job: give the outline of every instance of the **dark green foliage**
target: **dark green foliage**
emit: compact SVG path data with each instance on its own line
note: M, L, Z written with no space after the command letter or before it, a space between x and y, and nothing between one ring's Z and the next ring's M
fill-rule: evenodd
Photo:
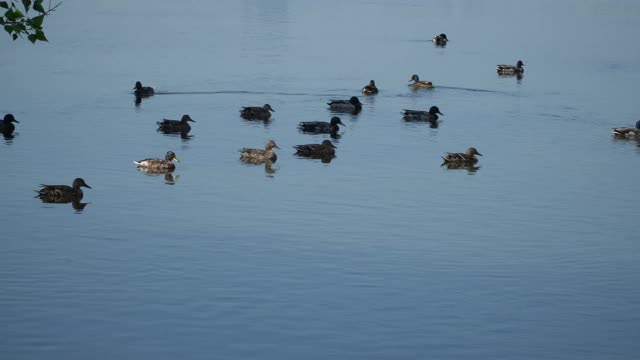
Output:
M44 18L52 13L62 3L59 3L52 7L49 2L49 8L45 9L43 5L43 0L20 0L20 2L15 0L11 1L0 1L0 9L6 9L5 13L0 15L0 26L3 26L4 30L11 36L14 41L19 37L26 36L29 41L33 43L40 41L46 42L48 41L43 30L43 26ZM29 10L38 14L30 18Z

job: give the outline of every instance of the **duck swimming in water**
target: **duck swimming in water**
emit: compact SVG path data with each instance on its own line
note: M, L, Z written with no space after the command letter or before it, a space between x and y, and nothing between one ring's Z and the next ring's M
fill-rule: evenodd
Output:
M268 104L266 104L262 107L243 107L240 111L241 117L247 120L261 120L265 121L270 119L271 113L276 111Z
M331 100L327 103L332 111L339 112L359 113L362 109L362 105L357 96L353 96L348 100Z
M81 178L76 178L73 182L72 186L64 185L51 185L41 184L41 189L35 191L39 194L35 196L44 202L51 203L60 203L77 202L83 198L83 192L81 187L92 188Z
M616 138L625 138L629 139L632 138L636 138L640 139L640 120L636 122L636 128L627 128L623 127L619 128L613 128L613 133Z
M12 123L20 123L15 118L13 114L6 114L3 119L3 120L0 121L0 133L2 133L6 135L8 135L12 134L15 130L15 125Z
M345 126L341 121L339 117L335 116L331 118L330 122L315 121L309 122L301 122L298 127L304 132L313 133L336 133L339 129L339 125Z
M429 111L411 110L404 110L403 117L405 121L438 121L438 114L443 115L437 106L432 106Z
M137 81L135 84L134 89L134 94L138 97L146 97L154 95L154 89L151 87L143 87L141 82Z
M444 160L443 165L451 163L464 164L474 164L478 162L476 155L483 156L474 147L470 147L465 153L447 153L441 158Z
M501 75L512 75L523 74L524 72L523 63L520 59L515 66L513 65L509 65L503 64L497 65L497 73Z
M417 74L413 74L409 81L409 82L414 82L408 85L414 89L433 88L434 86L431 81L426 81L420 80Z
M296 155L300 156L322 158L327 157L331 157L335 156L335 150L336 148L331 141L325 140L320 144L313 144L297 145L293 147L296 149Z
M447 35L443 33L442 33L438 35L435 35L432 39L432 41L435 45L445 47L448 41Z
M256 164L267 162L274 162L277 160L277 156L273 150L274 148L279 149L274 140L268 140L265 145L265 150L259 149L244 148L240 150L240 159L243 161Z
M188 122L195 122L190 116L186 114L182 116L181 120L173 120L165 119L161 122L156 122L159 126L158 130L167 133L187 133L192 129Z
M371 95L378 94L378 88L377 88L374 80L370 80L369 84L363 87L361 91L364 95Z
M158 172L171 170L175 169L175 164L171 161L176 160L177 162L181 162L173 151L168 151L166 154L164 159L154 158L148 158L140 160L134 161L132 162L135 164L142 170L152 172Z

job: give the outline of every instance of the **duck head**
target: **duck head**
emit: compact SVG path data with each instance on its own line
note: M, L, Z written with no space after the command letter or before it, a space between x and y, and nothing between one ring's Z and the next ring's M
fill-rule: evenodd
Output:
M190 116L185 114L185 115L182 116L181 121L183 123L191 122L195 122L194 120L190 118Z
M165 156L165 160L169 161L176 160L178 162L180 162L176 155L173 151L168 151Z
M419 80L419 78L417 74L413 74L409 81L410 83L411 81L418 82Z
M471 147L467 150L466 154L470 156L478 155L479 156L484 156L478 152L475 147Z
M3 119L5 123L10 123L12 122L19 123L12 114L6 114Z
M521 60L518 60L516 67L519 68L520 68L525 65L524 64Z
M329 140L325 140L322 142L322 146L327 147L336 148L334 144L330 141Z
M269 104L265 104L263 107L264 110L269 110L267 111L275 112L275 111Z
M352 96L349 100L350 103L354 105L361 105L360 101L359 101L358 97L354 96Z
M334 116L335 117L332 117L330 121L330 125L335 126L339 124L345 126L341 121L342 120L338 117Z
M432 106L429 111L430 114L433 115L437 114L444 115L444 114L440 112L439 108L436 106Z
M272 150L273 148L280 149L273 140L268 140L265 146L266 150Z
M135 83L134 90L140 90L142 89L142 85L140 81L138 81Z
M639 129L640 129L640 120L636 122L636 128Z
M73 182L72 188L77 189L81 187L92 188L81 178L76 178Z
M369 86L373 87L377 86L375 84L375 81L374 80L370 80L369 85Z

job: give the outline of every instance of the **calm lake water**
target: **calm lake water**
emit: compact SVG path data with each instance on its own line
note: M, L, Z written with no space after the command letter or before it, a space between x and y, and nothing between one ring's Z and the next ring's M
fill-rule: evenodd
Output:
M65 1L45 23L50 43L36 45L0 36L0 114L13 113L20 122L13 140L0 139L2 236L0 254L0 357L4 359L491 359L632 359L640 354L640 245L638 237L640 142L613 140L611 127L632 126L640 118L636 88L640 80L640 1L308 1ZM354 96L372 78L381 90L376 97L359 97L365 106L359 115L340 115L346 125L335 141L338 156L329 163L295 157L292 146L329 139L328 135L301 134L297 122L331 119L326 101ZM68 184L82 176L92 188L85 191L86 208L77 211L69 204L43 204L32 196L40 183ZM182 161L171 176L150 176L137 170L132 160L162 156L172 149ZM238 148L263 146L268 138L279 143L278 160L271 168L239 162ZM440 168L442 153L463 151L473 145L483 154L475 170ZM187 114L195 120L189 139L157 132L156 121ZM402 121L401 109L427 109L434 104L444 113L438 128ZM276 109L270 124L240 119L239 107L266 104ZM525 61L524 78L496 76L495 64ZM136 79L159 93L136 106L131 91ZM414 92L406 85L414 72L437 86L431 90ZM444 31L452 41L444 48L433 47L430 37Z

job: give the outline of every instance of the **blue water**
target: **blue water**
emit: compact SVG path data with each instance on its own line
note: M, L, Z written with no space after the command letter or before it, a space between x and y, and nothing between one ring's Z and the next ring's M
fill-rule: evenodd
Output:
M640 271L637 220L640 210L636 196L640 174L640 142L612 139L611 127L632 126L639 118L636 85L640 80L639 2L617 1L516 2L512 1L218 1L92 2L67 0L44 22L49 43L36 45L0 36L0 115L11 112L20 122L13 140L0 140L2 236L0 247L0 359L176 359L328 359L632 359L640 352L636 334L640 331ZM295 126L301 121L328 121L332 115L325 102L356 95L365 104L360 115L339 115L346 125L334 141L338 156L329 163L296 157L292 146L330 139L329 135L302 134ZM44 204L32 196L40 183L68 184L80 176L93 188L85 190L83 211L66 204ZM268 138L278 142L278 161L270 167L240 163L238 148L263 146ZM182 161L171 175L148 175L137 170L132 160L161 156L172 149ZM440 168L442 153L464 151L472 145L482 153L476 170ZM188 113L195 121L189 139L157 132L156 120L177 118ZM427 109L434 104L444 113L438 127L402 121L401 109ZM241 120L238 109L268 103L276 110L270 123ZM523 78L496 76L495 64L525 62ZM138 79L159 93L135 106L131 88ZM435 84L435 89L413 92L406 84L413 73ZM358 90L374 78L381 92L366 98ZM451 40L445 48L434 47L430 37L444 31Z

